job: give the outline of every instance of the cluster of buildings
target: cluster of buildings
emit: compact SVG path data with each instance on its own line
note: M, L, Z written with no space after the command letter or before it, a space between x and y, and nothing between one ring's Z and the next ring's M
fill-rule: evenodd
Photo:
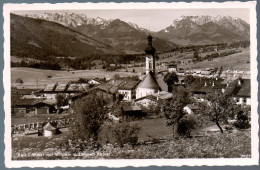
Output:
M152 36L148 35L148 45L145 50L146 56L145 55L146 75L140 80L129 77L114 79L105 82L98 79L92 79L85 83L69 83L61 84L63 83L48 84L45 88L40 90L26 89L12 90L12 113L17 114L25 114L29 113L36 114L48 114L57 112L57 105L56 96L60 94L64 95L68 100L67 106L61 106L64 108L70 108L72 102L88 94L89 91L94 90L98 93L102 94L107 103L118 101L122 101L127 104L123 107L124 112L134 112L138 113L141 109L142 106L147 107L152 104L163 104L172 99L173 95L171 92L168 92L168 86L163 80L164 74L160 74L156 72L155 57L155 49L152 45ZM194 76L194 80L189 85L191 91L194 97L201 99L207 94L220 89L223 93L227 93L233 96L235 101L239 104L243 104L250 105L251 91L250 79L246 79L242 77L234 76L232 80L225 81L224 77L219 77L220 73L210 69L184 70L173 64L168 66L168 73L176 72L179 77L179 82L175 85L180 85L185 87L185 76L190 75Z

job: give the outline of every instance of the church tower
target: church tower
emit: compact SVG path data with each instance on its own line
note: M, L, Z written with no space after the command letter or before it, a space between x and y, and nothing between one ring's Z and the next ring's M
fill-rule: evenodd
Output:
M155 49L152 45L152 41L153 37L149 34L148 38L147 36L148 41L148 45L145 49L146 57L146 74L147 74L151 71L154 75L155 73Z
M161 91L161 87L159 85L155 76L155 49L152 45L152 36L149 34L148 38L147 36L148 41L148 45L145 49L146 57L146 75L137 87L136 92L136 99L150 95L159 92L157 91Z

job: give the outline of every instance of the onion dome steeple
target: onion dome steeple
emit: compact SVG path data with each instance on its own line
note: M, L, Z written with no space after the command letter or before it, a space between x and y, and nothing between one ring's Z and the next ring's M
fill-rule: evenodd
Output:
M154 55L155 53L155 49L152 45L152 40L153 38L150 34L150 32L147 38L148 40L148 45L145 49L145 53L147 54Z

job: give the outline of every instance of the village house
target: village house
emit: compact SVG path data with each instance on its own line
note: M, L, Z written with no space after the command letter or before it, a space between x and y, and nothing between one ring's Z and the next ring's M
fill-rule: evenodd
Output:
M35 102L33 106L34 110L34 114L51 114L56 113L56 101L52 100L50 100L46 99L46 100Z
M140 81L133 81L129 80L131 81L124 81L122 86L121 84L118 90L119 94L123 95L123 100L125 100L129 101L136 98L136 92L135 90Z
M251 84L250 79L243 79L239 78L229 83L227 83L227 86L225 90L225 94L227 94L233 96L234 99L237 104L251 105Z
M124 114L124 118L122 118L127 120L130 119L141 119L141 118L146 116L146 113L143 112L140 106L133 104L126 104L128 105L124 105L122 108Z
M223 79L215 78L217 79L201 78L195 78L195 80L190 84L192 95L196 98L202 100L204 100L205 96L208 94L218 90L220 91L226 87L227 86L223 83Z
M114 85L109 83L105 83L91 89L92 90L94 90L97 94L102 95L104 99L107 103L111 103L114 102L119 99L118 90L120 88Z
M177 72L177 64L170 64L168 67L168 71L172 73L173 72Z
M48 114L55 113L56 111L56 107L55 109L56 103L57 102L52 100L36 99L12 99L11 107L12 109L12 114L15 115L35 114Z
M88 90L89 88L89 84L84 83L82 84L72 83L68 82L70 83L60 83L50 84L46 86L46 88L38 92L39 94L43 95L46 99L50 99L55 100L57 94L65 94L67 96L72 96L83 92Z
M100 80L95 78L96 79L92 79L88 81L88 85L89 84L97 85L102 84L102 80L101 82Z
M39 91L41 90L37 89L22 89L12 88L11 91L12 94L17 95L15 96L21 99L39 99L44 97L44 96L39 94Z

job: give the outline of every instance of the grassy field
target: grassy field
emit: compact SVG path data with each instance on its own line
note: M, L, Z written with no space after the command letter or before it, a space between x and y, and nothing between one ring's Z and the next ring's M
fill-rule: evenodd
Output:
M44 88L47 84L59 82L60 83L66 83L70 81L78 80L80 78L85 78L89 79L98 77L99 78L108 78L108 77L112 78L115 74L119 74L121 76L127 76L138 75L137 70L136 73L131 72L132 70L128 72L124 70L120 70L115 72L107 72L101 69L99 70L85 70L67 71L45 70L29 68L22 67L18 67L16 68L11 68L11 80L12 86L17 86L31 88L36 88L38 83L38 88ZM15 83L15 81L20 78L23 80L24 84ZM47 78L50 77L52 78Z
M169 137L166 141L154 144L131 146L127 145L122 148L112 145L104 145L99 150L86 148L80 152L80 154L68 151L64 148L64 144L70 134L68 133L62 136L59 135L47 138L45 137L21 137L12 141L12 159L17 160L31 160L66 159L144 159L167 158L251 158L251 139L250 130L243 131L238 131L222 134L214 132L210 133L205 133L201 136L190 138L181 138L177 139Z
M158 118L156 119L147 119L130 122L133 124L136 124L141 129L139 134L138 139L144 141L148 140L152 138L159 139L166 138L173 135L172 127L168 126L166 126L165 119L163 118ZM107 125L103 127L99 138L101 143L105 143L106 140L110 141L112 143L116 142L113 140L112 133L112 126L108 125Z
M50 117L50 120L56 120L64 118L68 118L72 116L71 115L67 113L68 114L65 113L61 114L47 114L43 115L45 114L39 115L32 115L16 116L12 116L11 120L11 124L14 125L23 124L27 124L39 122L46 122Z
M249 71L250 69L250 51L247 47L247 49L243 49L243 51L239 53L234 54L221 58L221 57L213 59L213 61L204 60L204 61L194 64L188 63L190 64L181 64L179 67L192 69L197 68L201 68L218 67L222 66L224 70L229 69L234 70L232 69L241 70Z
M248 48L244 49L235 49L236 50L241 50L242 52L223 57L224 58L216 58L212 61L209 61L205 60L201 62L194 64L193 63L183 64L178 65L178 67L184 68L186 69L205 68L214 67L218 67L223 66L224 69L231 69L244 70L249 71L250 69L250 63L247 62L250 61L250 49ZM193 58L193 53L186 53L184 54L175 55L173 56L168 58L160 59L156 62L167 62L176 61L189 58ZM208 54L217 53L213 51L214 52L209 52L201 53L198 55L203 57L206 56ZM222 50L216 52L221 53L226 52L234 50L234 49L225 49L227 50Z

